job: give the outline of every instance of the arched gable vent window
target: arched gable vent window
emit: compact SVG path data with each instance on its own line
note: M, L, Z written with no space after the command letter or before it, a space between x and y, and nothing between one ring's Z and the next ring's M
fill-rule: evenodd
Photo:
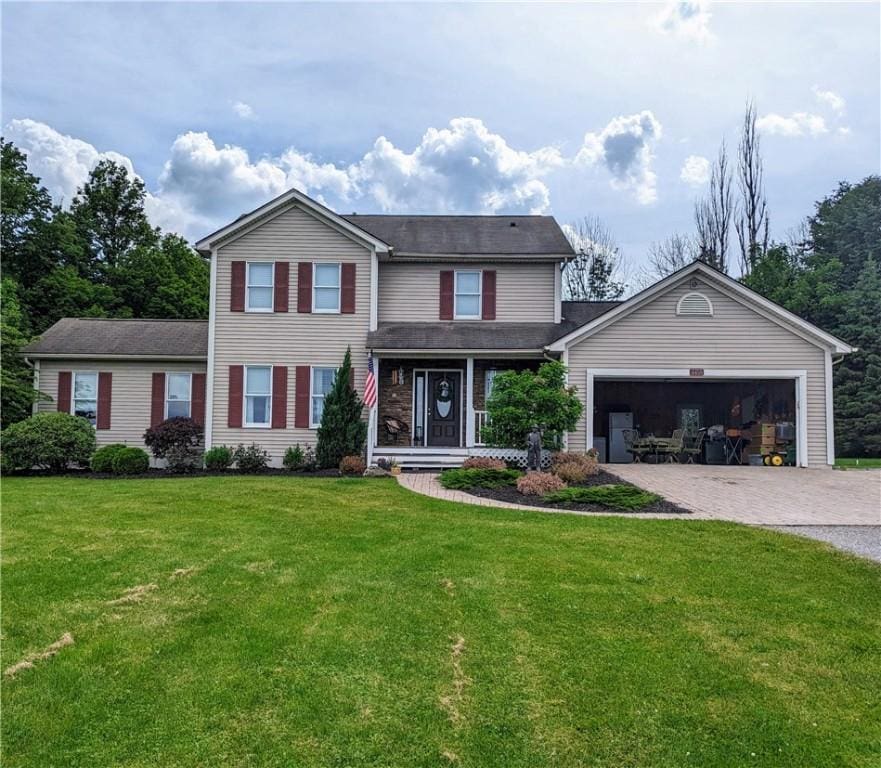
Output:
M713 307L709 298L703 294L698 292L690 292L681 297L677 305L676 314L683 316L699 316L708 317L713 316Z

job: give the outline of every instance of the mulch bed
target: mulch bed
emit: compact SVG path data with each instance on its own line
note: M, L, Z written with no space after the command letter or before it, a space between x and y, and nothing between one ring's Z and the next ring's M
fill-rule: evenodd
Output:
M616 509L596 504L547 502L540 497L521 495L513 485L496 489L476 488L464 492L483 498L523 505L565 510L622 514L637 513L660 514L690 514L690 511L663 499L648 506L635 510L626 510ZM581 483L569 485L571 487L585 487L601 485L633 485L604 470L600 470L597 475L590 476Z

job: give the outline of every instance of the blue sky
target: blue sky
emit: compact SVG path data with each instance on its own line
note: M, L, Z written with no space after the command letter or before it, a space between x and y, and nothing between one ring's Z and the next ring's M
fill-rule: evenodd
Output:
M692 201L705 190L706 159L713 157L723 136L733 148L747 96L758 104L773 236L780 238L839 182L879 172L881 124L878 3L682 3L647 4L519 5L483 4L76 4L4 3L2 10L2 121L4 134L27 152L32 167L59 200L68 201L93 164L106 155L125 163L148 185L150 211L157 223L195 238L293 185L344 212L547 212L563 223L591 214L604 219L631 261L640 264L651 241L692 229Z

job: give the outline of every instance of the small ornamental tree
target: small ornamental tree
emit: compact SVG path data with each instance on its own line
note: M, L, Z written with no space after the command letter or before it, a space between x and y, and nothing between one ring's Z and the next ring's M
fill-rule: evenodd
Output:
M172 417L147 430L144 435L144 442L157 459L166 459L169 469L176 471L189 471L201 464L201 453L199 449L203 433L203 428L191 418L181 417Z
M488 444L497 447L525 449L528 434L535 425L542 431L544 448L557 449L561 446L563 434L574 429L583 412L583 405L577 396L575 387L566 385L566 368L561 362L549 361L542 364L537 371L508 371L498 374L494 379L492 392L486 404L488 423L482 432Z
M347 348L341 367L337 370L331 390L325 396L321 421L317 433L316 459L320 468L337 468L344 456L361 455L366 442L367 425L361 418L363 403L350 383L352 367L350 349Z

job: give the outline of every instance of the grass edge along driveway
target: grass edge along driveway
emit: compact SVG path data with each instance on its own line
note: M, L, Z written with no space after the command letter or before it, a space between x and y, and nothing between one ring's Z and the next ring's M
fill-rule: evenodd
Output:
M391 481L232 477L173 480L6 479L3 483L3 669L69 635L74 641L3 682L3 761L6 766L296 765L645 766L876 766L881 743L878 688L881 678L881 568L808 540L725 523L577 517L453 504L410 493Z

